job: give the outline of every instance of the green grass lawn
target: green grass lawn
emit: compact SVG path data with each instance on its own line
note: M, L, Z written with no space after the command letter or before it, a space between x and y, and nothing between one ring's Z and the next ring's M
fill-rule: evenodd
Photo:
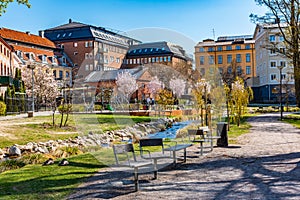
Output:
M228 132L228 139L230 144L235 144L236 142L237 137L238 137L243 134L249 133L249 128L250 130L251 126L247 121L247 119L254 115L252 115L246 114L248 115L244 115L241 119L240 126L238 126L235 124L230 124L230 130Z
M43 199L41 200L50 199L63 199L69 195L84 179L91 176L101 168L106 166L101 163L91 154L88 153L68 158L70 164L67 166L58 166L57 163L48 166L34 165L27 165L24 167L19 169L7 171L0 174L0 199L19 199L34 200Z
M298 128L300 128L300 114L290 114L292 115L285 116L283 120L283 121L288 123Z

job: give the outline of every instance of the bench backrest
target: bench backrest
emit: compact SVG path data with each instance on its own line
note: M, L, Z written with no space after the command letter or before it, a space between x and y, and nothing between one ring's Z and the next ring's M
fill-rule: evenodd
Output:
M136 161L136 157L134 152L134 148L132 144L122 144L118 145L113 145L113 149L116 163L118 165L120 164L119 157L121 155L126 155L126 158L129 165L130 163L130 158L133 157L134 161ZM131 155L131 156L129 155L130 153Z
M143 149L143 147L160 147L163 153L164 151L164 146L163 139L161 138L143 138L145 139L140 139L139 143L140 151L144 150Z

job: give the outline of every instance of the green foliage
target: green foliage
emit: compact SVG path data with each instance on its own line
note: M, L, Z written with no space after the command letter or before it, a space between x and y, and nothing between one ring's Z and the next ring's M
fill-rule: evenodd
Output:
M2 162L0 162L0 173L8 170L17 169L25 166L25 164L22 160L14 159L9 159L11 160L6 160Z
M70 157L70 156L82 154L82 151L77 147L70 147L66 146L68 147L62 147L57 149L53 154L55 157L63 158Z
M4 102L0 101L0 115L5 115L6 113L6 104Z
M157 95L157 103L163 105L166 110L167 105L172 105L174 104L174 100L175 100L171 90L167 89L163 89L159 91Z
M6 11L8 4L14 2L14 0L1 0L0 3L0 16L2 16ZM16 0L17 3L20 4L26 5L29 9L31 6L29 2L29 0Z
M95 105L94 108L94 110L98 111L102 110L102 106L100 105Z
M5 94L6 94L6 96L5 101L6 99L7 112L12 112L12 107L13 103L12 100L12 96L10 87L8 87Z

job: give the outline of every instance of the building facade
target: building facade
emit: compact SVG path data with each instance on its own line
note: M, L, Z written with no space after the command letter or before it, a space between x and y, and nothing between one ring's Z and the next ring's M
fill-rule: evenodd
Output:
M0 96L4 97L5 92L7 89L7 87L13 84L13 80L16 73L16 69L19 68L19 64L17 59L13 51L13 49L1 36L0 38Z
M152 64L157 63L174 67L177 65L191 64L193 59L188 56L183 48L177 45L168 42L162 41L163 42L158 42L144 43L131 46L128 51L122 65L122 69L130 69L145 64Z
M72 77L72 63L70 63L68 58L61 49L57 49L54 43L47 38L32 34L29 32L22 32L5 28L0 28L0 35L14 50L15 55L18 57L21 66L24 65L28 65L28 63L33 63L38 66L42 67L45 65L49 66L52 70L52 72L55 78L58 82L59 86L61 86L66 83L71 85Z
M236 69L237 74L244 78L244 80L247 80L248 84L252 86L252 81L256 75L256 71L255 68L256 64L255 57L255 41L251 35L244 35L240 36L227 36L219 37L216 41L211 39L207 39L200 42L195 46L195 62L196 68L200 71L203 76L211 70L216 67L220 70L218 71L223 74L225 70L229 73L233 73L233 70ZM237 66L232 66L234 62Z
M282 34L281 34L277 24L257 24L254 35L255 42L256 56L257 80L253 88L256 102L269 103L278 103L280 99L279 95L280 91L280 81L281 81L283 101L295 102L294 85L294 78L293 74L294 70L293 66L291 62L285 55L287 53Z
M120 69L124 57L129 47L132 45L140 43L140 41L127 37L106 29L102 27L98 27L77 22L73 22L70 18L69 23L59 26L42 31L39 32L60 47L64 49L64 51L72 61L76 70L75 74L77 78L84 78L93 71L103 71L116 69Z

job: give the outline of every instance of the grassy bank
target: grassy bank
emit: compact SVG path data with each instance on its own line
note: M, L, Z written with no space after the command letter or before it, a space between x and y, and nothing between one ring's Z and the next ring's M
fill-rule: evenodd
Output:
M78 185L84 181L84 179L91 176L104 166L103 164L98 161L95 157L88 153L68 158L70 164L67 166L57 166L58 162L50 166L32 165L27 165L24 167L19 169L7 171L0 174L0 199L24 199L28 200L63 199L71 193Z
M0 149L15 144L25 144L29 142L37 142L39 141L44 142L50 140L65 139L74 137L80 134L86 134L91 131L97 133L102 133L109 130L114 130L124 128L135 123L149 122L153 119L148 116L143 117L122 115L78 114L80 115L70 115L69 117L68 126L59 128L60 120L60 115L56 115L55 120L56 126L52 126L52 116L37 116L32 118L12 119L14 120L1 121L2 125L0 131Z

